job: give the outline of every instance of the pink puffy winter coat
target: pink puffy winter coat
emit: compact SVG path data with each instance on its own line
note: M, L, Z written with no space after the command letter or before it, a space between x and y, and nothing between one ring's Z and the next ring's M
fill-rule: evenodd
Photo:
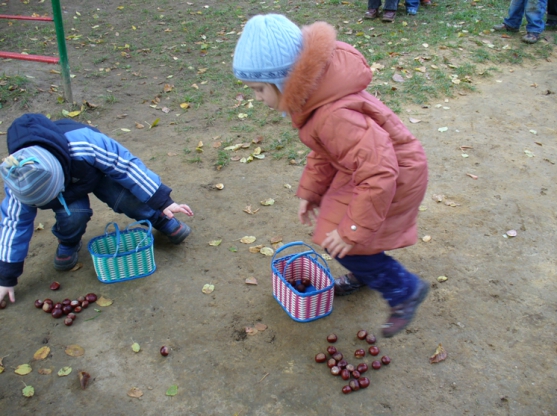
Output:
M362 55L353 47L337 40L334 28L326 23L320 22L303 28L304 43L302 51L285 85L279 108L291 114L293 125L298 128L301 141L311 149L297 192L297 196L320 205L319 215L313 238L314 243L321 244L328 232L337 229L343 241L355 245L348 255L373 254L414 244L417 239L417 224L418 208L425 194L427 183L427 163L423 147L390 109L365 90L373 77L370 68Z

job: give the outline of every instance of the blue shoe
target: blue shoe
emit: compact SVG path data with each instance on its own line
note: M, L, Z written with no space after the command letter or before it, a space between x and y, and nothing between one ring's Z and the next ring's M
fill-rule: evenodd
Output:
M335 296L343 296L351 294L361 288L364 284L359 281L351 272L347 274L334 279L334 292Z
M68 271L74 268L78 261L78 253L82 246L81 240L77 245L69 247L59 242L54 261L54 268L59 271Z
M418 307L425 299L429 291L429 283L426 282L420 279L417 287L413 295L409 299L402 303L391 308L391 314L387 322L382 325L382 333L384 337L389 338L397 334L408 326L414 317Z
M406 12L408 15L414 16L416 15L418 10L416 9L418 8L408 8L407 7Z
M191 232L191 228L183 222L179 221L179 226L172 231L172 233L168 234L168 237L171 243L178 245L179 244L187 238Z

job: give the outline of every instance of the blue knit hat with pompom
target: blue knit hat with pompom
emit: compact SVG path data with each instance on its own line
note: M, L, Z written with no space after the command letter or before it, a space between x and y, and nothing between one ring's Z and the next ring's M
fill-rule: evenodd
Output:
M302 49L303 41L302 33L298 26L282 15L274 14L254 16L247 22L236 46L233 61L233 70L235 77L243 81L252 82L273 83L282 93L284 83L288 76Z

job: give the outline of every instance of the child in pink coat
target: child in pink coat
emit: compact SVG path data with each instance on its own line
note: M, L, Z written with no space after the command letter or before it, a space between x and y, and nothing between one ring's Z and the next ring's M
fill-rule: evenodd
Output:
M384 251L412 245L417 241L417 223L418 209L427 188L427 162L422 146L391 110L365 90L373 77L370 68L362 55L353 47L337 40L334 28L327 23L318 22L301 30L283 15L258 15L248 21L236 47L233 63L234 74L255 92L256 99L273 108L289 114L302 142L311 149L297 192L300 199L298 214L301 223L311 225L316 221L313 239L351 273L335 279L335 294L340 295L348 294L365 285L380 292L390 305L390 315L382 330L384 337L390 337L402 331L414 318L417 308L427 296L430 285L408 271Z

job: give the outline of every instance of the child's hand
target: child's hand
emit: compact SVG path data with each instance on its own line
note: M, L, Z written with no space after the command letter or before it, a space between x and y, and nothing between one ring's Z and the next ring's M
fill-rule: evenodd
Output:
M332 232L327 233L327 236L320 245L327 250L331 257L335 258L336 257L342 258L352 249L353 245L346 243L340 236L337 230L333 230Z
M312 226L312 216L315 221L318 215L318 205L315 204L303 199L300 199L299 207L298 212L298 216L301 223L307 225Z
M0 302L3 300L6 295L8 295L11 302L14 303L15 301L14 287L6 287L0 286Z
M163 210L163 214L167 217L169 218L173 218L175 213L181 212L191 217L192 216L194 215L193 212L189 206L185 204L180 204L174 203L169 206Z

